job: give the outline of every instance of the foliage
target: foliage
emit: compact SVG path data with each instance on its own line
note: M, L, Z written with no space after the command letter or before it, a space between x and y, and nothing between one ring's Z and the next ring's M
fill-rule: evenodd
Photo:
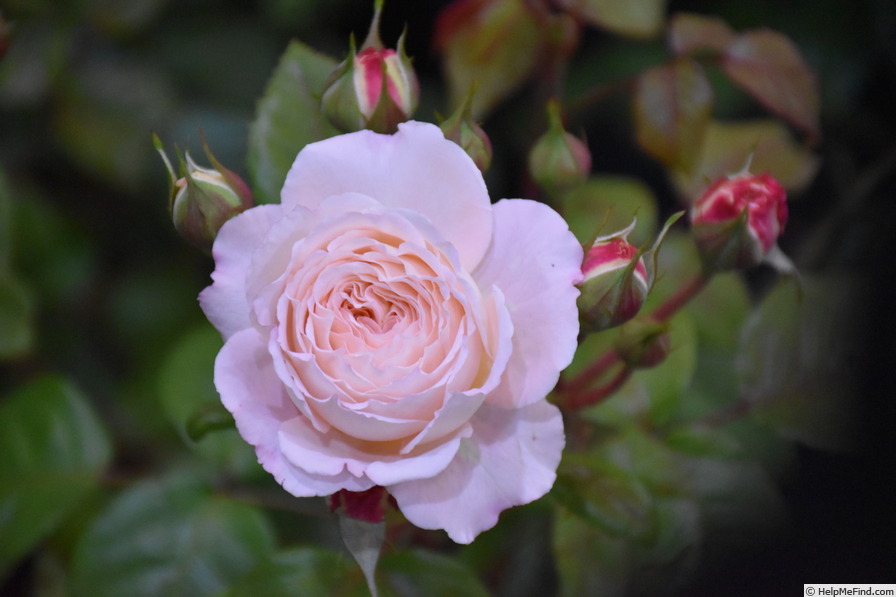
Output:
M472 111L490 137L495 159L486 176L492 197L540 197L563 214L581 243L638 221L629 240L650 247L661 221L691 203L712 179L741 169L750 157L754 171L770 171L791 193L791 223L781 243L803 274L796 278L761 270L720 274L667 319L670 352L657 367L627 371L617 360L594 369L629 329L622 327L586 337L553 396L566 413L567 447L553 492L541 502L503 514L498 527L461 549L439 533L414 529L393 512L376 576L381 595L558 595L713 594L715 574L750 575L753 555L781 539L789 515L823 534L835 514L798 519L815 491L796 484L804 458L827 459L829 451L893 452L863 430L889 409L858 391L892 374L875 365L893 355L864 339L875 332L891 347L885 318L867 325L879 302L865 285L867 273L885 280L893 259L882 258L895 214L884 183L894 181L892 89L882 57L893 56L893 8L872 0L845 7L828 0L807 9L773 3L695 2L686 14L662 0L475 0L385 3L382 38L389 46L407 24L407 47L421 80L420 121L451 113L474 90ZM0 461L0 593L39 595L366 595L368 585L338 538L338 524L320 501L287 496L260 468L218 401L211 372L221 341L191 298L207 283L211 262L180 242L165 215L165 174L150 141L152 131L184 148L197 144L201 127L220 162L247 178L258 203L276 202L289 165L305 144L337 134L319 110L319 96L353 34L364 34L372 3L359 0L177 3L160 0L9 0L0 11ZM595 163L587 180L557 196L540 191L524 170L526 152L546 128L544 104L551 98L563 106L566 128L587 143ZM659 252L658 280L641 314L655 313L702 269L691 239L679 222ZM869 465L853 474L888 495L879 470ZM874 519L862 530L876 538L887 525ZM849 568L851 555L837 551L829 559ZM819 563L801 581L823 578ZM870 556L858 571L877 572Z

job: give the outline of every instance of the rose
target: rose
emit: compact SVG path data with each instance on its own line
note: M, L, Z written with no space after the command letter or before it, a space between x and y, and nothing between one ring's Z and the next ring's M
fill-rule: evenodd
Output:
M590 249L586 252L582 266L583 280L580 286L581 295L578 299L583 322L590 331L600 331L622 324L636 315L646 299L652 283L644 262L637 248L627 241L627 235L635 228L634 220L629 227L613 234L596 238Z
M695 240L706 263L715 269L729 269L750 267L761 263L775 245L786 224L788 213L785 190L770 174L755 175L745 170L735 175L721 178L714 182L692 206L691 219Z
M407 518L421 528L444 528L455 542L468 542L495 523L501 510L535 500L551 489L564 442L560 412L544 399L575 352L578 327L575 284L581 280L582 249L560 216L541 203L517 199L490 204L482 176L472 160L433 125L408 122L393 136L360 131L308 145L297 157L282 188L282 204L254 207L224 224L214 245L214 282L200 294L201 307L226 340L215 364L215 383L243 438L255 447L259 463L295 496L325 496L341 490L363 491L375 486L386 486Z

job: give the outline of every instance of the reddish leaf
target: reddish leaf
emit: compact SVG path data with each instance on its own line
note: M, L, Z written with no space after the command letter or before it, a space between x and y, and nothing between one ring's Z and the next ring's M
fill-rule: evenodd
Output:
M637 141L645 151L671 168L690 172L697 161L703 142L705 130L711 116L713 97L712 89L702 68L694 60L681 59L669 64L651 69L642 74L638 81L634 101L634 111Z
M617 33L639 37L647 37L653 35L659 31L662 25L665 12L666 0L561 0L560 4L568 11L587 20L594 25Z
M820 136L819 125L819 98L815 79L795 45L785 36L775 31L761 29L741 33L728 47L724 55L723 67L730 79L750 93L767 108L807 133L813 142Z
M480 118L530 77L534 71L546 43L546 33L536 17L527 7L524 0L456 0L440 13L436 23L435 46L441 52L453 106L459 105L469 93L472 84L476 82L476 93L473 98L472 110L475 117Z
M668 26L667 33L669 46L675 53L679 55L703 49L714 50L720 52L724 52L728 46L735 38L736 34L726 22L716 17L710 17L689 13L678 13L672 17Z
M812 180L819 166L819 159L803 146L796 142L792 134L780 120L769 118L765 119L731 123L712 121L708 126L700 158L692 173L673 172L673 180L682 197L689 203L705 188L707 181L737 172L743 168L748 158L752 156L750 169L754 172L770 172L787 190L794 191L804 187Z

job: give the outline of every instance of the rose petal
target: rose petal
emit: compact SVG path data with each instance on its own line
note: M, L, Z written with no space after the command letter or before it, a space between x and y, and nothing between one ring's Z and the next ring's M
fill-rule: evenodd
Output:
M453 437L439 444L420 449L408 455L398 456L398 450L387 444L356 442L351 443L348 437L335 431L324 434L317 432L303 419L296 418L286 422L281 428L278 436L280 448L287 460L311 476L318 475L325 477L343 475L347 472L361 483L368 481L372 484L385 486L410 480L426 479L442 472L455 456L463 436L470 434L468 429L462 430Z
M248 210L227 221L218 232L213 248L213 256L215 260L215 269L211 276L214 283L202 291L199 296L199 303L208 318L226 339L238 331L250 327L249 308L246 293L246 276L251 263L252 248L259 246L270 228L283 217L281 205L263 205Z
M363 491L375 485L371 480L352 475L346 470L330 475L323 475L297 468L284 457L279 442L280 430L305 421L287 395L282 384L274 371L272 361L267 351L265 340L255 328L249 328L232 335L219 353L215 363L215 384L225 406L233 415L239 432L248 443L254 446L259 463L291 494L301 497L329 495L341 489Z
M308 145L300 153L288 174L280 197L285 210L299 204L313 210L326 198L349 192L363 193L390 207L406 208L426 216L448 241L458 249L462 265L470 271L477 265L489 246L492 229L492 216L488 194L480 172L471 159L458 145L445 139L439 127L426 123L408 122L400 125L395 135L380 135L367 130L339 136Z
M501 511L512 506L526 504L546 494L553 486L564 443L562 420L559 410L546 402L541 401L519 409L507 409L484 405L472 420L473 435L463 441L460 449L451 464L437 476L420 481L407 481L388 487L406 518L418 527L429 529L445 529L450 537L458 543L469 543L481 532L495 526Z
M513 324L513 350L499 386L489 396L488 403L505 407L526 405L543 398L556 384L560 371L570 363L576 350L579 320L576 302L579 292L573 285L581 281L582 248L562 218L555 211L543 204L528 200L503 200L494 205L495 233L491 249L473 275L483 289L494 285L502 290Z

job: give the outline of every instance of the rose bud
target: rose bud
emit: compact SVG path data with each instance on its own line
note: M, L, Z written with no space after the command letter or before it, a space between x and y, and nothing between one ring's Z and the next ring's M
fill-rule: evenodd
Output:
M491 142L484 130L473 119L471 110L473 90L471 92L453 115L441 123L440 127L446 138L458 144L473 160L481 172L485 172L489 166L493 155Z
M245 182L235 173L223 167L212 154L207 145L203 142L204 149L213 168L198 167L187 151L180 161L180 177L176 176L158 137L154 135L154 145L162 157L169 174L169 208L176 231L186 240L209 254L218 231L226 221L254 205L252 194Z
M379 36L379 27L382 2L376 2L374 17L367 37L360 51L356 52L352 41L350 54L334 71L325 87L322 99L323 112L333 125L344 132L351 132L367 128L379 133L394 133L398 124L409 119L415 110L419 101L419 82L404 48L404 34L399 38L397 50L384 48Z
M635 316L645 301L651 285L649 274L637 248L625 239L635 225L634 221L626 229L607 236L597 238L585 255L582 266L583 280L579 286L581 293L578 301L581 322L588 331L601 331L621 324Z
M548 103L549 130L538 139L530 151L528 161L530 173L538 185L550 194L562 193L587 179L591 166L591 155L586 143L566 131L563 127L559 104L555 100Z
M661 363L666 357L670 349L670 342L667 323L641 319L628 322L621 328L622 332L615 344L615 351L627 366L631 368L646 368L653 367Z
M721 178L712 184L694 204L690 215L694 237L704 262L709 268L718 270L747 268L761 263L774 246L786 223L788 214L785 190L770 174L754 175L745 170L737 174Z

